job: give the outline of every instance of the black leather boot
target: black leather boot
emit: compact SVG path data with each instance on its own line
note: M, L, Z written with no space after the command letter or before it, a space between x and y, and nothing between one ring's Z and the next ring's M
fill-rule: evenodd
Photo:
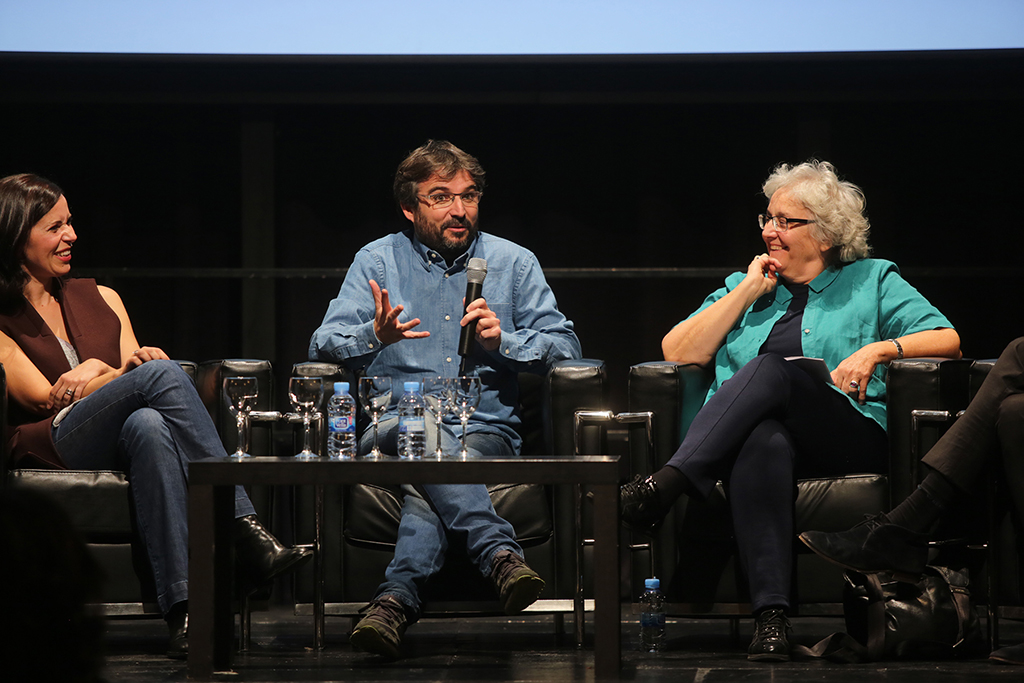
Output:
M620 487L619 514L624 525L633 530L645 533L654 533L663 522L666 512L662 507L656 484L651 476L644 478L637 474L634 479Z
M165 617L169 632L168 657L178 659L186 658L188 653L188 642L187 638L188 624L187 602L180 602L171 607Z
M312 557L312 549L298 547L288 548L283 545L263 526L255 514L235 519L235 532L237 563L242 587L247 594L256 590L281 575L296 568Z

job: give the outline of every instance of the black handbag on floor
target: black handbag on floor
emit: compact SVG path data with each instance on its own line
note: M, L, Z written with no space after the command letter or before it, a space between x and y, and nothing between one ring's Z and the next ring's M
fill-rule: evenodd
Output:
M967 572L929 565L916 583L897 581L888 573L866 574L850 571L845 572L844 609L847 633L832 634L811 648L798 647L795 651L806 657L851 662L861 662L910 656L949 656L966 651L980 636L977 616L971 604Z
M980 635L977 616L971 604L968 572L929 565L916 583L896 581L888 573L866 574L846 572L846 587L844 591L844 610L848 633L866 646L869 660L875 661L884 657L899 657L919 653L950 655L963 650Z

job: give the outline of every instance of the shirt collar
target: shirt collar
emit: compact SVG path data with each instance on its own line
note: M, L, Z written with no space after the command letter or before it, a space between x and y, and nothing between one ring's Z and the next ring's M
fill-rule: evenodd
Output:
M842 267L833 265L828 267L812 280L808 285L810 291L819 294L835 281ZM778 287L773 291L774 299L779 305L788 305L793 297L792 292L783 280Z
M413 230L409 228L407 232L410 239L414 253L418 256L418 261L424 270L429 270L433 263L446 264L445 258L432 248L428 247L417 239ZM467 251L456 258L453 263L447 264L449 272L464 270L469 259L475 256L480 240L479 231Z
M841 266L831 265L812 280L809 284L811 291L819 294L825 289L833 283L841 271Z

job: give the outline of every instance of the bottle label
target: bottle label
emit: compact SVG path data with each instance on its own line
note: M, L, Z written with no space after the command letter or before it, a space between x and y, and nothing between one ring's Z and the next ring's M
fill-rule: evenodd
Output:
M409 417L404 417L400 419L399 431L405 433L416 433L425 431L425 417L419 417L411 416Z
M665 614L663 613L641 612L641 627L654 627L663 628L665 625Z
M331 417L328 422L329 424L329 431L334 432L354 432L355 428L354 421L349 419L349 417L345 415Z

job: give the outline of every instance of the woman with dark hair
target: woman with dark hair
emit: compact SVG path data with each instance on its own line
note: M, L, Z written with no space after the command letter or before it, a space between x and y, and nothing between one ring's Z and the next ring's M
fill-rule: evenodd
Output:
M156 584L158 601L171 633L170 656L187 654L188 542L187 513L187 462L226 455L218 434L189 377L159 347L139 346L125 308L116 292L87 279L68 279L76 236L67 200L58 186L33 174L21 174L0 179L0 360L6 373L9 400L10 461L14 466L83 469L118 469L127 473L142 540L146 548ZM309 549L284 547L261 525L244 490L238 486L235 497L236 545L246 587L253 589L290 570L310 556Z
M728 493L740 563L747 576L756 630L747 654L750 660L781 661L789 660L788 624L794 536L793 503L797 478L884 471L887 451L884 368L889 361L906 356L959 356L959 338L949 321L901 277L894 263L869 257L864 195L856 185L839 179L831 163L811 161L794 166L780 164L762 186L769 208L757 218L764 250L751 259L746 271L734 273L692 314L667 333L662 344L666 360L712 368L716 379L677 452L659 471L624 485L620 493L621 518L634 527L650 528L659 524L678 497L684 494L705 498L720 480ZM793 355L823 358L830 372L830 382L820 380L786 360Z

